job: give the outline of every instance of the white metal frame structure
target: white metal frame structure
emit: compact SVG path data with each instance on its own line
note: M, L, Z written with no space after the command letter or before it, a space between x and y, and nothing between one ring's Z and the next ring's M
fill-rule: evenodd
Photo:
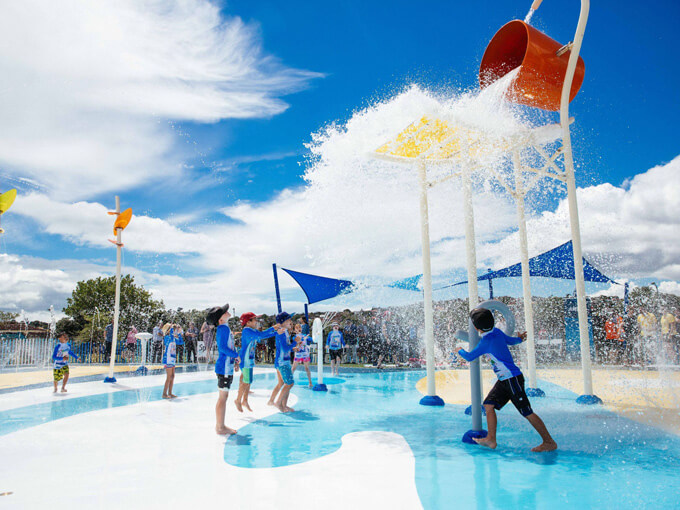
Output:
M518 152L529 146L549 143L559 136L558 126L546 126L530 130L525 130L517 135L500 137L487 135L475 128L463 125L459 122L423 117L420 121L414 122L392 140L377 149L373 156L377 158L409 165L415 164L418 171L420 186L420 210L424 300L427 383L427 394L421 402L426 405L442 405L443 401L436 395L432 295L428 205L427 190L456 176L461 176L465 227L469 307L473 310L478 304L477 264L471 177L473 172L486 168L486 158L499 159L508 153ZM471 393L473 421L481 421L481 371L478 359L471 364ZM450 169L450 174L430 183L427 173L428 166L444 166Z
M587 310L580 227L575 181L575 174L570 133L569 104L569 97L587 22L589 13L590 0L581 0L579 16L573 42L566 46L570 51L569 58L561 93L560 104L560 123L562 134L562 150L564 157L564 179L566 183L572 238L579 327L580 344L582 363L583 385L583 393L576 402L587 404L595 404L603 402L593 393L589 335L588 330ZM533 11L539 8L542 0L535 0L531 7Z

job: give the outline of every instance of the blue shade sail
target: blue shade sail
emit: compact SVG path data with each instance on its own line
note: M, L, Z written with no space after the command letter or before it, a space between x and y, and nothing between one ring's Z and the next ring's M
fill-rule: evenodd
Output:
M575 276L572 241L569 241L557 247L544 253L529 259L530 276L574 280ZM511 266L479 276L477 281L508 277L522 277L521 262ZM584 275L586 281L603 283L616 282L600 272L583 257ZM466 284L467 280L453 284L458 285Z
M341 294L349 293L353 290L354 282L347 280L336 279L309 274L281 268L293 278L303 290L310 304L333 298Z

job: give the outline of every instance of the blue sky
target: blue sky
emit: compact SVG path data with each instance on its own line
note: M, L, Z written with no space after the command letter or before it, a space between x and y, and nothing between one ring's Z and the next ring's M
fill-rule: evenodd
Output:
M195 57L204 60L205 70L187 81L191 96L177 113L172 98L153 107L155 96L166 92L161 81L181 82L192 65L191 52L180 55L177 73L158 71L144 90L126 88L110 102L101 100L109 91L106 85L97 90L96 106L52 95L59 108L46 102L43 110L55 115L59 125L87 125L90 107L101 134L98 139L111 153L93 152L92 161L110 161L128 141L124 135L127 126L135 138L138 118L148 122L139 132L139 144L119 164L102 171L102 180L117 181L120 169L140 166L117 185L101 186L87 182L87 160L81 170L53 168L61 153L40 136L55 126L34 128L24 119L14 122L10 113L0 132L35 132L35 146L0 148L0 190L18 185L21 195L34 194L33 208L25 204L2 220L7 230L0 252L16 258L5 269L10 272L16 267L63 270L58 291L38 289L37 296L0 301L0 306L39 310L68 294L67 281L103 272L111 262L112 250L75 226L67 233L44 218L51 215L71 222L65 206L77 201L112 207L112 195L119 192L136 213L162 222L170 237L148 240L150 245L165 246L161 253L131 244L125 258L143 281L174 305L182 299L165 295L170 283L154 277L180 278L189 287L193 278L210 278L220 271L220 261L199 252L218 227L249 226L248 217L222 213L222 209L247 204L253 208L275 201L284 190L301 191L306 185L302 176L309 163L310 136L335 122L341 126L360 110L398 95L413 84L443 94L477 88L477 71L486 44L505 21L526 16L530 1L428 2L425 6L403 1L381 2L240 1L212 4L193 0L149 17L150 25L168 18L188 34L180 43L201 48L203 31L210 30L208 18L217 16L223 27L240 26L245 36L227 52L224 40ZM585 80L577 98L571 103L578 186L594 188L604 183L626 190L628 180L678 156L676 120L680 111L677 62L679 3L665 0L642 10L636 2L594 1L581 54L586 62ZM6 11L4 18L19 26L30 22L32 31L17 40L6 32L2 51L34 65L32 72L8 85L9 94L0 95L0 113L12 112L13 94L33 104L30 92L41 75L77 85L86 71L68 63L92 61L103 65L96 78L117 83L119 60L128 66L148 44L126 45L113 31L100 42L110 52L108 59L86 49L55 72L40 48L71 48L58 28L80 23L78 15L56 12L56 23L30 9L48 5L37 0ZM562 43L571 40L578 16L578 4L546 0L532 19L532 24ZM210 52L222 47L224 60L241 51L256 64L233 64L236 71L248 69L238 87L229 90L231 79L224 74L217 94L203 75L211 71ZM252 113L237 114L214 96L229 93L231 104L238 104L242 90L264 90ZM275 242L261 260L282 260L301 269L315 266L313 253L303 258L286 257ZM648 278L677 280L675 253L667 253ZM95 21L116 15L117 5L98 13L84 1L77 11ZM119 9L145 14L151 9L150 3L130 1ZM247 228L225 236L229 243L248 244ZM255 290L242 300L259 305L266 302L265 293ZM160 35L153 41L170 46L177 34ZM342 272L342 264L317 264L317 268ZM203 13L182 23L183 9ZM32 50L29 43L42 38L51 42ZM564 291L536 282L539 292ZM646 281L644 275L621 272L624 277ZM513 230L506 227L494 242L498 243ZM658 245L637 251L658 254ZM203 306L204 302L187 298L187 305ZM270 275L269 266L249 268ZM34 285L17 278L11 285ZM560 197L545 206L556 210ZM88 113L75 118L70 109ZM16 181L26 177L37 185ZM350 274L370 271L362 266ZM4 74L16 69L10 62ZM44 161L29 153L45 154ZM211 118L211 107L221 111ZM231 284L243 285L237 277Z

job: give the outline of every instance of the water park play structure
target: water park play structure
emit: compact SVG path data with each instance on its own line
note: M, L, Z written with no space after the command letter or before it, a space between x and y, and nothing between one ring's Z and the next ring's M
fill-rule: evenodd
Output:
M129 208L121 212L120 207L120 198L116 195L115 201L116 210L107 214L116 216L113 228L113 232L117 239L109 241L116 246L117 259L116 266L116 276L115 295L113 325L112 350L108 376L104 380L105 383L116 383L116 378L114 377L115 361L115 354L116 350L119 324L120 298L121 262L122 249L124 245L122 242L122 232L128 225L132 217L132 209Z
M583 393L576 401L589 404L602 402L593 393L582 251L570 133L569 103L575 96L583 80L584 64L579 55L589 10L589 0L583 0L573 44L561 45L525 22L518 20L511 21L499 30L488 45L480 67L479 79L481 88L499 88L495 92L510 101L550 111L560 109L560 124L526 130L510 136L498 136L459 122L455 119L423 117L407 127L395 137L376 149L374 157L413 167L418 172L420 185L420 208L427 372L427 395L420 401L424 405L443 405L443 401L436 393L434 370L434 338L428 206L428 189L454 177L460 177L463 195L469 304L471 310L478 305L477 269L471 177L472 172L489 170L516 201L520 243L525 319L527 329L528 393L538 397L544 393L537 386L527 234L524 199L527 193L539 179L548 178L566 183L572 236L583 381ZM473 429L481 425L481 376L479 359L471 363L471 401ZM514 185L493 170L493 162L505 156L510 155L514 172ZM449 168L449 175L428 181L428 170L437 167ZM524 162L522 157L529 152L543 163L538 169ZM536 0L532 5L528 19L541 4L541 0ZM556 140L561 140L561 147L548 152ZM470 349L476 346L476 337L470 337ZM563 169L557 164L560 156L563 160ZM526 174L533 175L526 183Z

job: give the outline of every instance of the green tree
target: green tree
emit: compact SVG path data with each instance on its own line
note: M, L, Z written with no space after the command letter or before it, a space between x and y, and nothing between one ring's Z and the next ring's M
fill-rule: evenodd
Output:
M67 306L62 310L77 326L77 336L81 333L95 317L99 317L105 325L113 318L115 294L115 276L106 278L100 277L84 281L78 282L71 296L67 300ZM121 334L132 325L136 326L140 331L149 329L152 325L152 320L165 309L162 301L154 300L150 292L140 285L134 284L134 277L130 275L123 275L121 279L119 330Z
M18 315L20 314L12 312L8 312L0 310L0 322L6 322L13 321L20 316Z

